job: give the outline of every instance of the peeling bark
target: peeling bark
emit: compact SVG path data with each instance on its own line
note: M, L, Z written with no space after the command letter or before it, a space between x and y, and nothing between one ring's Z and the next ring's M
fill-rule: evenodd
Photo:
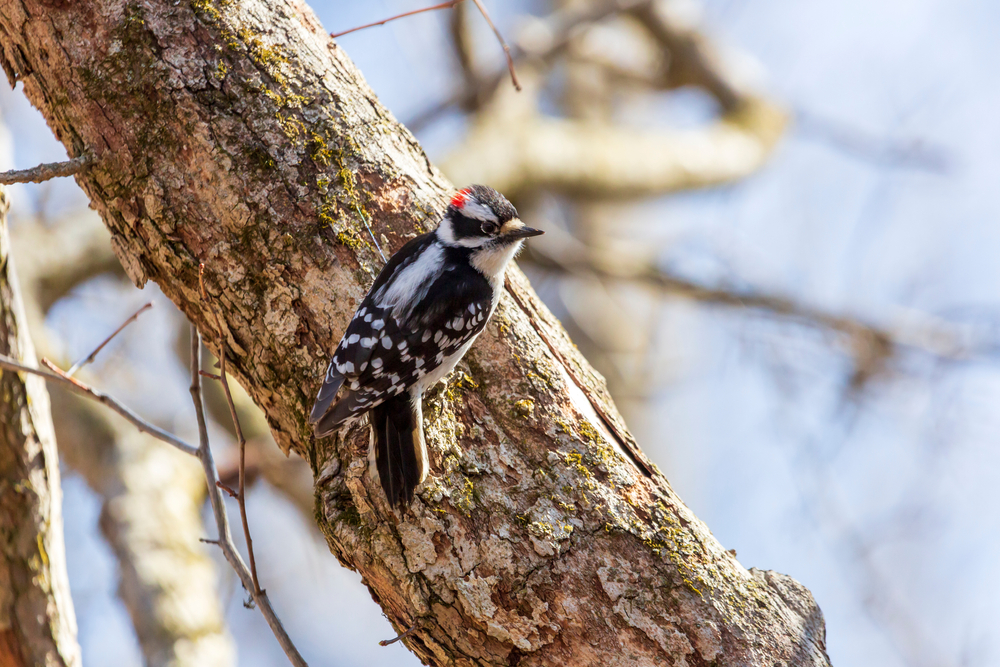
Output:
M40 378L5 371L0 374L0 665L11 667L42 665L49 667L75 667L81 664L76 623L68 582L63 535L59 465L46 388ZM0 186L0 353L34 364L34 352L24 324L25 318L10 255L10 246L6 225L7 202L4 190Z
M99 161L76 178L111 229L113 248L136 285L152 278L219 350L221 338L231 351L231 370L265 412L278 444L310 461L316 478L317 522L339 560L359 573L397 628L419 627L405 642L424 662L437 665L827 664L821 615L809 592L786 576L744 570L685 506L658 472L646 477L632 462L645 463L598 377L516 269L492 324L447 384L428 397L424 409L433 473L403 516L393 514L367 470L367 435L361 428L338 440L313 441L305 420L332 347L380 264L365 224L392 249L436 222L451 186L429 162L413 137L382 107L345 54L329 41L308 7L290 0L100 1L0 0L0 61L11 80L22 79L28 95L73 156L90 150ZM225 330L217 331L197 292L199 262Z

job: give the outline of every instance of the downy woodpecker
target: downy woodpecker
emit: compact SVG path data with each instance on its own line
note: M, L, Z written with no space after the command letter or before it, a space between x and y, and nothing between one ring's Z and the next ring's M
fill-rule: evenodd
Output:
M508 200L491 188L475 184L455 194L437 229L408 241L385 265L352 319L330 363L309 419L318 438L368 414L371 427L371 444L381 485L391 506L402 509L413 499L415 487L427 477L428 455L423 433L421 402L424 391L446 377L484 329L501 297L506 267L519 250L525 238L543 233L524 225Z

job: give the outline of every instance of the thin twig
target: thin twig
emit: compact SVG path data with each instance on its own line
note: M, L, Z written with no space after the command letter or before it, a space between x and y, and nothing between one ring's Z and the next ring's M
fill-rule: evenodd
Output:
M6 368L11 370L33 374L41 377L51 382L64 385L79 394L97 401L108 407L136 426L139 430L165 442L185 453L192 455L197 454L197 448L189 444L143 419L115 399L75 379L68 376L45 358L41 362L53 370L51 372L27 366L8 356L0 355L0 368Z
M491 28L503 48L512 83L519 93L522 89L516 75L513 59L509 48L501 33L495 25L485 7L480 0L473 0L481 13Z
M229 496L235 499L238 499L238 495L236 491L235 491L229 486L220 480L216 483L218 487L225 491Z
M370 27L380 26L391 21L421 13L436 10L453 8L465 0L450 0L443 3L396 15L383 20L356 27L339 33L332 33L330 38L335 38ZM514 63L509 47L498 29L493 22L487 10L480 0L473 0L479 10L493 31L504 51L512 82L516 90L520 92L522 89L515 72Z
M366 216L362 211L359 205L356 204L355 207L365 226L382 259L383 263L387 261L381 247L374 234Z
M93 155L86 154L66 161L53 163L44 163L29 169L0 172L0 184L6 185L18 183L40 183L58 177L70 176L79 172L92 165L94 161Z
M416 621L411 627L401 634L392 639L388 640L382 640L378 642L380 646L388 646L399 641L408 637L414 632L416 631L419 625L419 621Z
M652 0L617 0L588 6L586 10L560 10L546 19L553 36L544 48L528 50L516 43L511 54L516 64L528 56L540 63L548 63L565 50L572 36L577 33L579 26L600 21L623 10ZM455 105L474 112L503 79L503 71L498 71L488 75L478 77L478 84L470 88L467 82L461 91L450 97L438 102L415 116L404 124L413 131L418 131Z
M207 371L202 370L199 371L201 376L204 377L215 380L217 381L221 379L221 375L211 373Z
M452 8L465 0L450 0L446 2L396 15L383 20L367 24L337 33L331 33L330 38L337 38L347 34L371 27L380 26L388 22L413 15L434 10Z
M148 302L135 312L127 319L114 331L106 338L88 355L71 366L65 373L67 376L71 377L82 367L94 361L97 355L113 338L139 317L144 311L153 307L153 302Z
M239 445L239 474L238 491L234 496L238 501L248 554L253 585L253 592L255 597L262 594L257 574L252 541L246 509L245 480L245 458L246 442L235 407L226 375L227 346L218 315L209 301L203 279L205 266L202 262L199 267L199 284L202 300L214 319L219 340L220 351L219 358L219 379L223 387L234 425ZM232 496L232 489L226 489Z
M279 619L271 606L265 591L256 592L251 574L235 546L232 537L221 489L218 486L218 474L209 444L208 434L200 379L201 355L201 338L196 328L192 325L191 348L191 382L190 391L195 408L199 432L199 446L196 454L201 462L208 484L208 492L219 535L217 543L226 559L239 577L244 588L249 591L257 607L265 618L290 662L297 667L308 667L306 663L292 642Z

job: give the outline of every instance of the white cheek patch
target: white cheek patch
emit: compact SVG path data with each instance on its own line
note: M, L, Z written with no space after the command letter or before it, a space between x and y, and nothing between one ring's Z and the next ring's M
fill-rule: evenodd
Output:
M439 225L436 231L436 234L441 243L445 245L454 245L455 241L453 231L451 227L449 219L446 217Z

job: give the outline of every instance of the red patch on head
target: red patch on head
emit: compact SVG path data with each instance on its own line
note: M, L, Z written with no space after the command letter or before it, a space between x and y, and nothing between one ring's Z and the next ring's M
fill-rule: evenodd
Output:
M450 204L457 209L461 209L465 204L469 193L468 189L463 189L456 193L451 200Z

